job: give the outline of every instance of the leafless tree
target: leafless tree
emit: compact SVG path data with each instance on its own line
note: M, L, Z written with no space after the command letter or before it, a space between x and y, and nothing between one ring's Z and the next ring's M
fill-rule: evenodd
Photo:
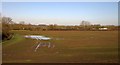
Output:
M12 22L13 23L12 19L9 17L2 17L2 38L5 39L10 39L11 35L10 30L12 29L11 26Z
M82 21L80 25L85 26L90 26L92 24L90 22L86 21Z

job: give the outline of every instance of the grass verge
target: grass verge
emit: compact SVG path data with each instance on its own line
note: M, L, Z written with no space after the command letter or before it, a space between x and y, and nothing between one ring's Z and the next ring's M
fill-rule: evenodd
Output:
M20 35L19 34L15 34L12 39L2 42L2 45L5 47L15 44L21 41L25 40L25 38L24 38Z

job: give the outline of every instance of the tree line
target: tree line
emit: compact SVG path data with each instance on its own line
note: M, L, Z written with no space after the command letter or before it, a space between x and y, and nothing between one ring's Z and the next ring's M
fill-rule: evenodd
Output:
M19 22L21 23L16 23L12 21L12 18L8 17L1 17L0 24L2 24L2 39L4 40L8 40L12 38L13 34L11 31L12 30L24 30L35 31L115 31L119 29L120 29L120 25L119 27L117 26L111 25L103 26L99 24L94 24L94 25L87 21L83 21L79 24L81 25L69 26L68 26L53 24L48 25L44 24L35 25L31 24L25 24L25 22L23 21ZM103 30L102 29L100 30L100 28L103 28ZM108 28L106 29L104 30L104 28Z
M91 22L83 21L82 21L80 25L68 26L63 25L51 24L50 25L42 24L37 25L27 24L23 23L23 21L17 24L16 23L12 24L12 30L24 30L37 31L113 31L118 30L118 26L110 25L103 26L99 24L93 24L95 25L91 24L89 23ZM108 28L104 30L105 29L101 30L100 28Z

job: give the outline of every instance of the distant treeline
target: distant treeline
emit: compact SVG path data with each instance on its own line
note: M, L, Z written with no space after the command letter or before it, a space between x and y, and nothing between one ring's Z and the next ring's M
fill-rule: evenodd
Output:
M70 26L66 26L54 24L48 25L42 24L38 25L26 24L11 24L12 30L24 30L37 31L113 31L118 30L118 26L110 25L104 26L98 25L100 24L94 25L82 25Z
M17 23L13 22L11 18L9 17L1 17L0 24L2 24L2 39L4 40L8 40L12 38L13 36L13 32L12 34L11 30L23 30L38 31L117 31L119 29L120 31L120 26L116 26L112 25L102 26L99 24L92 25L90 22L84 21L81 22L80 25L72 26L66 26L62 25L52 24L48 25L44 24L35 25L31 24L26 24L24 23L26 22L22 21L19 23Z

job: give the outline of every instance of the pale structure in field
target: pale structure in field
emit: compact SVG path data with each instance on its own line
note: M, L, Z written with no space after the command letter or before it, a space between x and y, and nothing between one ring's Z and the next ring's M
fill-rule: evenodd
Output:
M108 28L99 28L99 30L108 30Z
M35 35L26 35L23 37L28 38L39 40L46 40L44 41L48 40L51 40L51 38L43 36ZM42 42L44 43L40 42L41 43L37 42L39 43L36 47L34 51L36 52L39 47L46 47L50 48L51 47L51 43L49 42ZM56 45L52 45L54 49L55 46Z
M27 35L23 37L28 38L40 40L50 40L51 38L43 36L33 35Z

